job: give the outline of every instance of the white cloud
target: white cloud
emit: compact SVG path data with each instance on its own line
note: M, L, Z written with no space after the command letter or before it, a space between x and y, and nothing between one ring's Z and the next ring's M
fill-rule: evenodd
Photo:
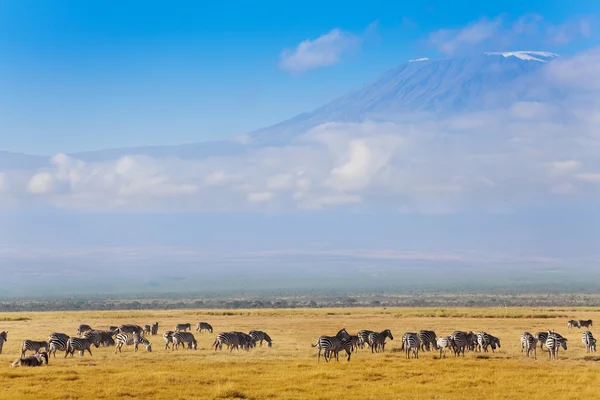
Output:
M48 172L42 172L35 175L29 180L28 189L30 193L42 195L51 193L53 189L53 183L54 179L52 174Z
M576 174L575 177L576 179L584 182L593 183L600 183L600 172L596 173L584 173Z
M472 23L463 28L455 30L443 29L437 31L431 34L429 40L438 50L446 54L454 54L466 47L470 48L484 42L488 41L493 38L497 37L498 33L502 26L502 19L498 17L491 20L487 18L483 18L478 21Z
M334 29L329 32L313 40L307 39L303 41L294 49L285 49L280 55L279 67L294 73L300 73L312 69L331 66L341 62L343 56L355 49L359 46L360 39L351 33L343 31L339 29Z

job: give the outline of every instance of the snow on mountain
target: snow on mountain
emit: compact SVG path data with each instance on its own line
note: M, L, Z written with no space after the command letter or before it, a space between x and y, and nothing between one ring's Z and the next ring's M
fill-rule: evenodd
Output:
M515 52L489 52L484 54L489 55L501 55L505 57L514 57L518 58L522 60L531 60L543 62L547 62L548 60L559 56L556 54L548 52L530 51L517 51Z

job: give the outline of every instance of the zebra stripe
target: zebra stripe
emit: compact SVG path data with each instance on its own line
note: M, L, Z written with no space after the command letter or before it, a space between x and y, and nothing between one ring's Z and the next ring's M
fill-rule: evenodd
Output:
M368 339L369 344L371 348L372 352L384 352L385 340L386 338L390 338L391 341L393 338L391 331L387 329L381 332L373 332L369 334Z
M197 350L197 342L194 336L191 332L176 332L172 334L172 338L173 346L172 350L178 349L178 346L181 344L184 349L185 347L185 343L187 343L189 349Z
M575 320L569 320L567 324L567 328L573 328L575 327L580 328L579 321Z
M254 330L250 330L249 334L256 345L256 342L260 342L260 346L262 347L263 341L267 341L268 347L272 347L272 340L268 334L262 331Z
M2 350L4 342L8 341L7 340L7 335L8 331L2 331L4 332L0 332L0 354L2 354Z
M549 359L558 359L558 352L561 346L565 350L567 350L567 339L556 333L552 331L548 331L548 337L546 341L546 347L549 353Z
M201 333L201 332L205 330L211 333L213 332L213 328L209 323L205 322L199 322L197 326L196 331Z
M53 355L55 359L56 355L56 351L66 351L67 349L67 343L69 338L65 339L60 337L51 337L49 340L49 347L48 351L49 355Z
M432 346L434 350L437 350L437 339L435 331L423 330L418 331L418 337L421 343L421 350L423 351L428 350L426 351L431 351Z
M595 339L590 331L587 331L582 333L582 341L585 346L586 346L586 350L588 353L594 351L592 352L596 352L596 339Z
M65 359L69 354L73 357L75 350L79 350L80 356L83 356L86 349L89 353L91 357L92 353L91 352L91 347L93 344L91 340L87 338L77 338L73 337L68 339L65 354ZM99 346L94 346L97 347Z
M408 335L416 335L418 336L416 332L404 332L404 335L402 335L402 345L400 347L400 351L404 351L404 343L406 343L406 339Z
M80 324L77 330L77 335L80 336L84 334L86 332L92 330L91 326L86 324Z
M521 352L526 351L526 356L529 358L532 351L534 354L534 358L537 359L537 341L536 337L535 337L528 332L523 332L520 339L521 343Z
M40 349L44 348L47 352L48 350L48 342L46 341L40 341L24 340L22 343L21 354L21 358L25 357L26 351L33 351L36 353L40 353Z
M147 324L146 324L143 329L144 335L149 334L147 335L151 335L152 329L151 325Z
M123 345L134 345L134 352L137 352L139 343L145 346L147 351L150 352L152 351L151 344L145 337L132 333L118 333L116 337L116 342L115 355L117 351L120 353L122 349Z
M116 333L123 333L136 334L140 336L143 336L143 328L138 325L132 324L126 324L119 326L116 331Z
M350 336L344 327L334 336L320 336L314 344L311 344L311 347L318 347L318 362L320 362L321 352L324 351L323 355L326 362L329 362L330 357L330 353L332 351L337 361L339 361L338 354L340 350L345 350L348 356L347 361L350 361L351 355L351 351Z
M485 332L481 332L477 334L477 339L478 347L480 351L488 352L488 347L492 347L492 352L495 352L496 347L500 348L500 339L496 337Z
M440 359L446 357L446 353L449 348L451 352L453 348L453 343L451 337L449 336L445 336L447 337L443 337L437 338L436 343L437 349L439 349L440 353Z
M183 324L177 324L175 328L175 330L176 332L181 331L187 331L188 329L191 330L191 324L189 323L185 323Z
M470 343L472 343L472 337L471 339L470 334L462 331L454 331L450 336L454 344L455 354L456 356L460 356L461 352L464 358L466 348L469 348Z
M411 353L413 357L418 359L418 353L421 345L418 334L412 333L405 333L403 336L403 346L405 350L407 359L411 359L410 358Z
M362 330L358 332L357 335L359 338L359 346L362 350L364 347L366 343L370 348L370 346L368 340L368 338L369 334L374 332L375 331L367 330Z
M238 335L240 343L240 344L245 351L247 351L251 348L255 347L255 342L252 337L252 336L243 332L239 332L235 331L234 334Z
M540 350L543 350L543 346L545 343L548 337L548 332L537 332L534 336L539 344L540 346Z
M218 333L212 346L215 348L215 352L218 349L222 351L223 344L227 346L231 353L234 348L239 349L240 341L240 337L236 333L232 332L224 332L222 333Z

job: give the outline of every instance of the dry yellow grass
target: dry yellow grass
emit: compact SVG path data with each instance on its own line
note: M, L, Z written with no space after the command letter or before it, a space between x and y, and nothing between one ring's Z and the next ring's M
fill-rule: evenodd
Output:
M0 331L9 330L9 339L0 358L0 399L90 399L94 398L199 399L494 399L598 398L600 394L600 354L587 355L580 338L581 330L567 330L566 321L570 318L600 320L600 310L591 309L329 309L232 311L155 311L31 313L0 314ZM180 322L209 321L218 331L261 329L267 331L274 340L273 348L258 348L248 352L215 352L211 347L215 334L196 334L199 351L165 351L162 336L152 336L154 351L148 354L142 346L136 354L130 346L120 354L113 354L114 347L92 349L93 355L64 359L62 353L47 366L38 368L10 368L9 364L18 357L21 341L26 338L45 341L49 332L61 330L73 336L79 323L87 323L98 328L125 323L148 324L158 320L161 333ZM406 360L404 354L397 351L402 332L433 328L439 335L457 330L485 330L501 338L502 348L494 354L467 353L466 358L441 360L432 352L421 353L418 360ZM349 363L340 357L340 362L317 363L316 350L309 346L321 334L333 334L343 326L352 333L362 329L391 329L396 339L388 343L385 354L372 354L366 350L358 351ZM547 353L538 350L538 360L527 359L520 351L519 336L524 329L533 332L554 328L569 339L569 349L560 353L560 361L549 361Z

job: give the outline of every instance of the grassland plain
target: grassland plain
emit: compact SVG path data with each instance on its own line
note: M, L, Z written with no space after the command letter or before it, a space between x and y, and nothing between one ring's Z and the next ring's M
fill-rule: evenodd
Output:
M0 331L9 330L8 341L0 358L0 399L104 399L127 398L166 399L490 399L600 398L600 355L587 354L581 342L581 330L566 328L567 319L592 319L600 322L600 309L588 308L406 309L351 308L345 309L219 310L0 313ZM114 347L92 349L93 355L63 359L63 353L42 368L10 368L9 364L18 357L22 339L45 340L50 332L59 331L74 335L78 325L83 322L100 329L124 323L150 324L159 321L161 333L180 322L208 321L218 331L263 329L274 339L273 348L259 347L249 352L215 352L211 347L215 334L197 334L198 350L165 351L161 335L152 336L153 352L148 354L142 346L136 354L127 346L121 354L114 354ZM418 360L407 360L399 350L402 332L433 328L439 335L448 334L457 329L489 332L501 338L502 348L493 354L469 353L463 358L439 359L435 352L421 353ZM352 333L361 329L392 330L395 340L387 343L385 354L376 354L364 349L354 354L350 363L341 357L339 362L317 363L316 352L310 345L321 334L333 334L343 326ZM547 352L538 351L538 360L527 359L520 350L519 335L526 330L533 332L554 328L569 339L569 350L560 352L560 361L549 361Z

